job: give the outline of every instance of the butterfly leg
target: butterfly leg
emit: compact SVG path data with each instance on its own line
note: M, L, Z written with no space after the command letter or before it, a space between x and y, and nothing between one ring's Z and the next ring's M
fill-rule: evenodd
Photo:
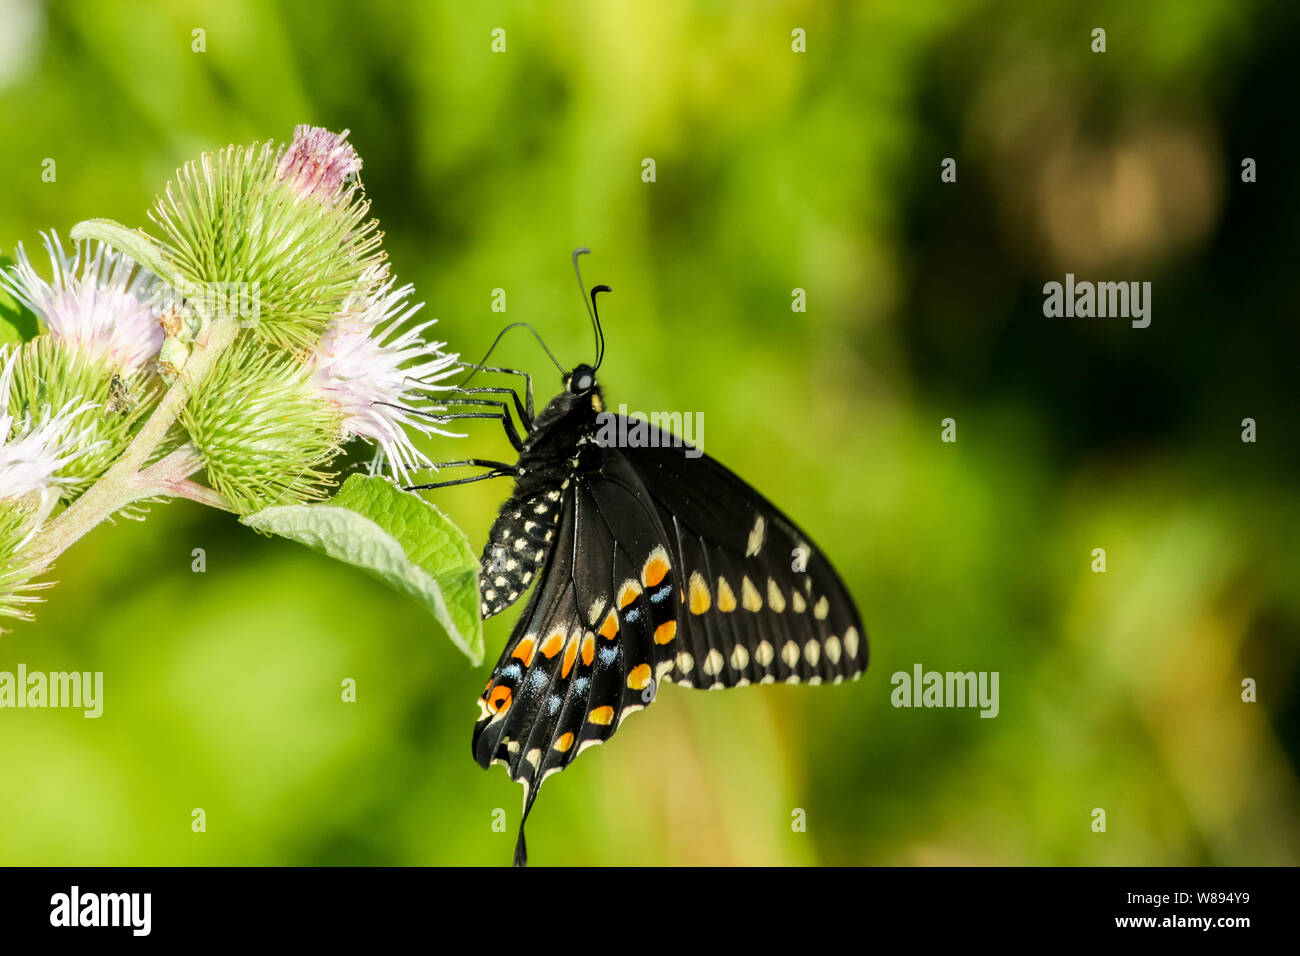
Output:
M508 406L504 402L488 399L458 398L440 399L440 405L479 406L492 406L499 410L504 422L509 426L513 428L513 423L509 416ZM531 429L531 421L526 416L517 396L511 389L495 389L486 388L463 390L469 392L507 392L513 396L515 405L515 410L526 434Z
M527 417L530 423L534 416L533 384L532 377L529 373L519 370L500 367L494 367L459 361L456 365L481 371L522 376L525 380ZM468 382L468 377L462 385Z
M464 418L496 418L500 420L509 440L516 451L522 450L522 441L511 417L508 408L504 402L484 399L442 399L441 404L452 405L493 406L498 411L481 413L455 413L438 417L447 419Z
M509 463L486 459L471 458L458 460L433 463L435 468L463 467L468 466L486 467L507 472L514 472L516 467Z
M511 472L486 472L481 474L464 478L432 483L428 483L408 486L403 486L404 491L429 490L477 482L479 481L507 475Z
M493 412L477 412L449 413L424 409L418 409L381 401L374 404L402 409L407 412L429 418L442 425L453 420L474 419L494 419L501 422L507 438L516 451L521 451L523 447L522 441L504 402L444 399L441 404L496 405L500 410Z
M458 395L475 394L490 394L509 395L525 432L532 430L532 414L530 409L526 409L515 390L507 387L496 386L494 387L462 388L456 388L453 393ZM471 402L457 401L456 404L468 404Z
M452 480L408 486L404 486L404 490L411 491L432 489L470 483L497 477L501 477L515 474L515 468L511 464L491 460L474 458L436 463L434 468L475 466L490 469L482 474Z

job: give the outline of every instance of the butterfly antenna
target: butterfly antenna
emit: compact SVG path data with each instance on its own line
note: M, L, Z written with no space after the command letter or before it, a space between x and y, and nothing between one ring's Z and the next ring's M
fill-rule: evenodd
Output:
M483 358L460 384L459 388L464 388L469 382L486 364L491 355L506 333L517 327L527 328L537 340L547 355L563 376L568 371L561 365L537 331L529 323L521 321L509 324L501 330Z
M600 323L596 301L597 294L603 292L612 292L612 289L608 285L603 284L593 287L590 293L590 297L594 319L599 335L599 347L597 359L592 370L598 370L602 362L605 349L605 342L602 327Z
M604 347L604 336L595 303L595 294L599 291L611 291L608 286L599 286L591 290L590 301L580 272L579 257L583 254L590 254L591 250L585 247L579 247L572 253L572 260L579 287L582 294L583 300L593 324L596 340L597 356L592 368L598 369L603 359Z

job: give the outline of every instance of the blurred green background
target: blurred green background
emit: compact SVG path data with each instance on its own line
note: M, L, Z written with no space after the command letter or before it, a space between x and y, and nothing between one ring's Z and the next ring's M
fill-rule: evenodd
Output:
M568 263L571 248L588 244L587 281L606 282L606 396L635 408L705 412L705 447L797 518L836 562L863 610L873 645L869 674L852 686L752 688L714 695L668 687L655 706L547 786L528 827L534 864L1240 864L1300 862L1300 559L1300 432L1294 268L1300 200L1294 86L1297 4L1233 0L1036 4L988 0L857 3L200 3L0 3L0 248L99 215L141 226L152 198L180 163L226 143L288 138L296 122L350 129L398 277L413 281L450 347L476 358L506 320L532 321L567 365L592 358L591 333ZM0 862L11 864L507 864L513 847L521 788L472 762L469 739L488 665L472 670L418 607L358 573L185 502L97 531L65 556L38 619L0 638L0 670L103 670L105 716L58 710L0 712ZM1065 276L1153 282L1153 323L1042 317L1042 283ZM891 673L926 669L1000 671L1001 715L890 707ZM432 493L479 545L506 485L494 482ZM495 357L538 374L541 399L558 388L557 375L526 333L513 333ZM465 440L429 443L435 458L510 453L487 423ZM496 659L516 613L489 623L489 658ZM958 160L958 182L940 183L942 158ZM1258 183L1239 181L1245 156L1258 161ZM1092 28L1107 29L1107 53L1090 52ZM1258 443L1240 441L1244 417L1257 419ZM339 701L344 678L357 680L358 703ZM1107 549L1108 573L1090 572L1095 547ZM939 441L945 417L957 420L957 444ZM1240 701L1245 677L1258 681L1258 703ZM207 572L191 572L191 549L206 549ZM207 832L191 833L192 808L205 808ZM791 312L792 289L807 290L807 312ZM506 289L508 312L491 312L493 289ZM1107 833L1091 832L1095 807L1107 810ZM492 29L506 30L506 53L490 51ZM807 53L791 52L793 29L806 30ZM57 182L41 181L43 159L57 160ZM206 30L206 53L191 52L193 29ZM657 182L641 181L645 157L656 159Z

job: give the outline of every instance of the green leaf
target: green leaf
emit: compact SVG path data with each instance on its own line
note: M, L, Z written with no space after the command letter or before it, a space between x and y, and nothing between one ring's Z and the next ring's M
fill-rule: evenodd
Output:
M143 267L166 281L172 281L171 268L162 250L150 239L140 231L131 229L110 219L101 218L82 221L71 229L71 237L75 240L99 239L113 249L128 256Z
M4 287L0 285L0 347L12 343L22 343L35 337L40 331L39 323L34 313L11 295ZM7 269L14 264L14 260L6 255L0 253L0 269Z
M282 536L304 544L324 554L360 568L423 605L438 620L454 644L466 654L474 665L482 663L484 653L483 628L479 611L478 562L465 535L438 509L413 493L402 491L384 478L353 475L332 499L318 504L276 506L245 516L242 522L260 532Z

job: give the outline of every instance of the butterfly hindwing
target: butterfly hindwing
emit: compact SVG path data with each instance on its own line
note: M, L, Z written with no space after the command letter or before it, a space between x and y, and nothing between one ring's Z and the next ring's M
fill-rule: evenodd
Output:
M670 671L677 650L680 580L671 551L671 543L648 491L624 458L615 450L606 450L599 476L589 483L596 514L605 531L617 545L614 557L614 587L621 625L634 627L648 642L647 668L629 676L629 690L635 693L625 701L625 707L636 709L639 704L648 704L656 694L658 682ZM635 593L637 602L628 603Z
M620 483L596 477L576 477L565 491L558 530L534 591L480 699L480 718L475 728L473 750L481 766L503 761L512 779L525 786L525 818L545 778L567 767L584 749L609 739L627 716L653 701L657 667L663 672L659 642L670 640L676 626L670 558L653 505ZM516 860L524 858L522 825Z
M473 748L476 759L484 768L497 761L506 762L512 778L529 784L538 768L533 763L529 745L539 726L550 727L554 722L547 703L554 682L562 667L564 651L578 611L570 583L573 558L571 547L562 546L572 540L574 519L571 509L565 508L558 528L561 545L552 547L546 555L540 579L498 662L480 700L480 717L474 729Z

